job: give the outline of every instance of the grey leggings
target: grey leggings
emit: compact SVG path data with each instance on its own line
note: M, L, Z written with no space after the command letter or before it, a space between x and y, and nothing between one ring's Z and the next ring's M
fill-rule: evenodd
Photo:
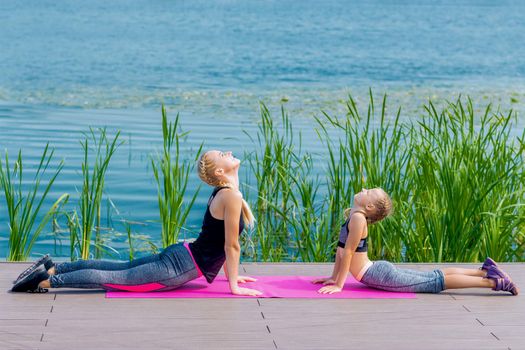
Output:
M391 263L387 261L376 261L365 273L360 281L370 287L390 291L405 292L428 293L438 293L444 290L444 275L442 271L438 269L431 271L419 271L407 269L401 269L396 267Z
M60 263L55 266L55 275L51 276L50 282L52 288L101 288L107 290L118 290L144 292L153 291L163 291L177 288L183 284L198 277L199 273L189 252L183 244L176 244L168 247L161 253L134 260L130 262L118 262L102 260L81 260L73 262Z

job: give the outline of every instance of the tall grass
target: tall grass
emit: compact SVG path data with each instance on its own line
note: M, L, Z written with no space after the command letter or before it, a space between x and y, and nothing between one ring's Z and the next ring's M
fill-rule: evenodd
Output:
M288 249L290 242L290 236L287 223L287 219L292 209L292 188L294 179L302 168L302 162L300 148L300 141L295 145L293 127L285 111L281 109L280 126L275 123L267 107L261 103L261 117L257 133L255 137L248 134L255 146L256 150L247 155L252 172L256 181L257 197L254 207L254 214L257 219L253 240L258 247L254 258L264 261L279 261L288 256Z
M308 152L303 159L301 167L301 171L296 172L292 184L291 201L292 199L293 209L289 215L285 216L285 220L288 226L294 241L291 245L291 251L294 255L293 260L324 262L331 260L336 247L335 234L336 234L331 225L331 213L326 210L328 201L329 204L331 200L321 193L322 180L319 175L313 175L314 170L313 159Z
M414 190L413 197L415 214L415 233L405 241L407 259L414 261L477 261L489 256L503 261L523 259L524 216L523 203L525 165L523 155L525 150L523 142L525 131L517 138L511 135L515 118L512 112L505 114L492 112L490 104L478 118L471 100L458 100L438 111L431 101L426 108L427 114L419 123L417 130L418 139L413 145L416 163L411 173Z
M27 259L35 242L54 214L59 205L68 200L68 194L61 195L51 206L40 219L39 215L43 205L56 179L63 167L63 161L61 161L49 179L45 179L46 172L53 157L54 151L49 149L49 144L47 144L41 157L33 179L26 192L24 194L24 170L22 154L20 150L18 156L11 169L7 150L5 154L5 165L0 158L0 184L4 192L9 220L9 241L7 257L7 261L22 261Z
M188 133L180 131L179 118L178 114L173 122L168 123L166 110L163 104L162 109L162 127L163 145L162 152L155 157L151 159L151 163L154 176L157 186L157 195L161 226L162 226L161 237L163 247L166 247L177 242L181 231L185 225L187 218L199 192L200 188L195 191L188 203L183 202L187 188L189 177L193 172L195 164L202 150L203 145L202 143L191 161L181 159L181 151L180 144L185 138Z
M78 210L68 214L67 218L70 235L70 251L72 260L78 255L82 259L88 259L92 256L91 247L93 245L96 250L95 257L100 257L103 246L101 238L101 206L104 190L106 173L111 159L118 148L123 143L118 141L120 133L119 130L112 139L108 137L107 132L105 128L95 130L90 127L90 132L85 135L84 139L80 142L84 155L82 165L82 177L83 181L79 199ZM94 243L92 237L95 232L95 241Z

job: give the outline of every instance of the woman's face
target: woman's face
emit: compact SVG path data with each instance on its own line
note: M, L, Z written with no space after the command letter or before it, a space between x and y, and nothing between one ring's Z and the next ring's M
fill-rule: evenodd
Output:
M224 152L216 150L212 150L207 152L207 156L215 165L217 171L221 169L225 173L226 173L239 167L240 163L240 160L234 157L231 151Z

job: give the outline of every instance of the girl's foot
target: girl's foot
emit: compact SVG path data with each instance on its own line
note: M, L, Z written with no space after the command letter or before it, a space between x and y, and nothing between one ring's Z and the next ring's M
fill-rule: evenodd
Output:
M505 278L500 278L495 280L496 284L493 290L500 291L507 291L513 294L513 295L517 295L519 294L519 290L516 285L512 282L512 280Z
M33 263L31 266L21 273L13 283L14 284L18 283L21 279L27 276L37 269L39 266L44 265L46 271L54 267L55 264L53 262L48 253Z
M22 278L12 287L11 292L42 292L39 286L40 283L48 279L49 275L43 266L39 265L33 272Z
M510 280L510 276L501 269L492 259L488 258L487 258L484 263L481 270L485 270L487 274L486 273L486 278L496 279L499 278L505 278Z
M519 290L512 280L509 275L502 270L496 263L495 261L488 257L483 264L481 269L486 271L486 278L492 279L495 283L493 290L500 291L507 291L515 295L519 295Z

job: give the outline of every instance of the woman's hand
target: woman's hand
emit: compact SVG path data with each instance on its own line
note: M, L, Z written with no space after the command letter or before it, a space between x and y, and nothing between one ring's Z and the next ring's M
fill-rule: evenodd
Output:
M330 286L321 287L323 288L319 289L318 293L325 294L332 294L337 293L342 291L342 288L336 285L328 285Z
M254 282L258 280L256 279L251 277L245 276L240 276L240 274L237 278L237 282L239 283Z
M334 279L331 277L321 277L323 278L319 278L312 280L313 285L314 284L318 284L322 283L324 285L330 285L335 284L335 279Z
M259 291L254 289L239 287L236 288L231 290L232 294L236 295L253 296L257 296L262 294L263 293Z

